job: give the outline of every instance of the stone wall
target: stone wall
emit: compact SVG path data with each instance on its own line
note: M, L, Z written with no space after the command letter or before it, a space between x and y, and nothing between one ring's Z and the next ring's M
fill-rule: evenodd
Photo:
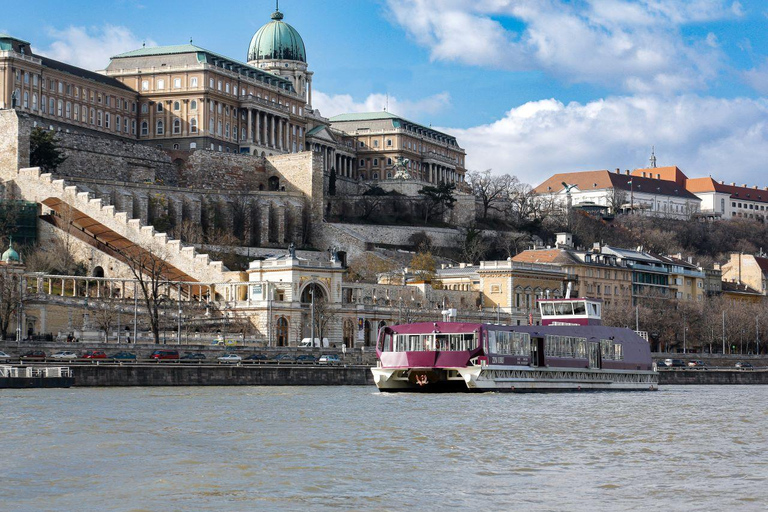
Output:
M58 144L66 159L59 167L56 174L62 177L66 176L98 179L137 183L156 183L176 186L179 182L178 172L167 153L159 149L133 142L80 133L57 132L56 136Z
M268 178L277 175L273 172L268 174L265 158L245 154L223 153L205 150L197 150L188 154L185 162L180 165L180 184L186 187L204 190L213 189L224 189L246 191L269 190ZM179 161L185 156L179 153L175 160Z
M29 136L31 124L28 117L23 114L19 115L15 110L0 110L0 180L4 181L14 178L20 168L29 166Z

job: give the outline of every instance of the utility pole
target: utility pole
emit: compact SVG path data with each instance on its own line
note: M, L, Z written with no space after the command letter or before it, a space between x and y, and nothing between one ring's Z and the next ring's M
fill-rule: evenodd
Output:
M133 324L134 338L134 344L138 343L137 330L137 287L135 282L134 287L134 320Z
M722 347L723 355L725 355L725 349L726 351L725 342L725 310L723 310L722 315Z

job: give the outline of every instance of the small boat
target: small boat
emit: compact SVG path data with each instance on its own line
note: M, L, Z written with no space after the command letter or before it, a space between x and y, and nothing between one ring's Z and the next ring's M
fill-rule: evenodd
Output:
M538 301L543 325L513 326L475 323L433 322L389 326L381 328L377 341L377 366L372 369L375 384L382 391L442 392L465 391L556 392L599 390L616 390L633 391L658 389L658 374L654 368L648 341L630 329L603 326L601 320L602 301L598 300L565 298Z
M30 367L8 366L4 365L0 367L0 389L43 388L70 388L74 383L74 378L71 369L67 367Z

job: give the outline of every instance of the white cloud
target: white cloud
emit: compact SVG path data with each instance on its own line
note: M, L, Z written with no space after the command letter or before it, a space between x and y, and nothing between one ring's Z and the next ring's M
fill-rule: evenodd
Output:
M742 98L725 99L688 95L671 98L656 96L612 97L583 104L577 103L564 104L553 99L531 102L512 109L501 119L493 123L466 129L443 128L447 132L453 134L467 151L468 168L478 170L493 169L495 173L511 173L535 186L555 172L619 168L628 169L648 166L651 145L655 145L660 165L677 165L690 177L711 176L728 181L751 182L766 186L765 172L768 159L768 101Z
M740 4L714 0L643 0L636 2L621 0L586 0L576 3L559 0L387 0L393 22L400 25L420 44L430 49L432 59L461 62L465 64L514 70L539 69L570 82L598 83L637 92L669 92L703 87L718 71L724 53L716 46L714 36L692 41L680 34L683 24L741 16ZM524 25L520 32L509 31L500 23L502 18L512 18Z
M54 40L48 48L35 49L36 52L50 58L90 70L104 69L112 56L141 47L143 41L136 36L126 27L109 25L98 27L79 27L71 26L62 30L53 29L49 30L49 34ZM151 40L145 40L148 47L157 44Z
M768 94L768 59L765 59L761 64L754 68L743 72L742 75L747 83L749 85L754 89L762 94Z
M388 96L384 94L371 94L361 102L356 102L352 96L347 94L329 95L319 91L313 91L313 106L321 112L323 116L330 117L344 113L374 112L381 111L386 107L388 111L407 118L419 117L425 114L432 114L443 111L451 105L450 95L445 92L414 101L400 100L393 96Z

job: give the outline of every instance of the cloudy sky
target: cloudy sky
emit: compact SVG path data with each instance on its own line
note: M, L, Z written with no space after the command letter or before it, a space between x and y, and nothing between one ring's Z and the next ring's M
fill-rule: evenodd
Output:
M653 145L661 165L678 165L691 177L709 175L730 181L768 186L768 30L768 1L753 0L281 0L281 11L305 39L310 67L314 71L315 105L326 116L352 111L378 111L386 107L398 115L452 132L468 152L468 168L514 174L535 185L554 172L596 169L645 167ZM30 0L35 16L26 9L6 10L0 22L0 30L30 41L37 52L92 69L104 69L111 55L146 45L193 43L243 61L251 37L274 10L274 0L229 0L215 9L210 1L90 0Z

